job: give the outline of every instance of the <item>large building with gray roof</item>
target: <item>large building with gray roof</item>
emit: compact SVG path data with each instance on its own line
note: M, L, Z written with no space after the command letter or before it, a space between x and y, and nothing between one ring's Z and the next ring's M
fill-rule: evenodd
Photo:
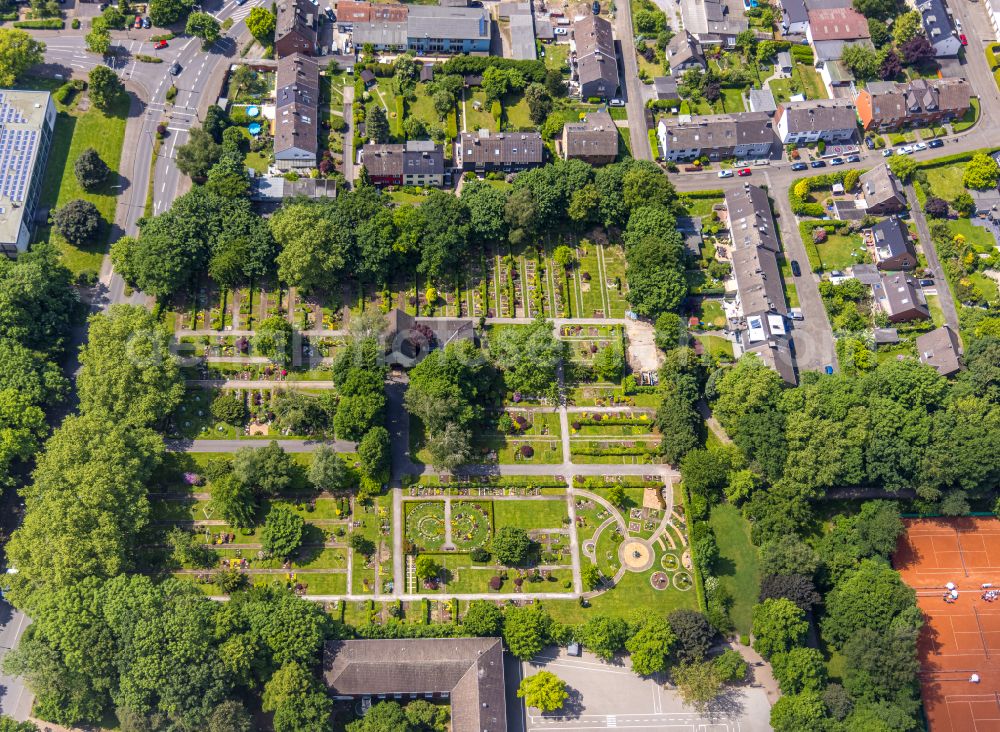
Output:
M714 161L733 157L741 159L768 158L777 146L777 139L770 115L766 113L751 112L729 115L710 115L687 118L661 119L656 130L661 154L665 160L676 162L695 159L704 156Z
M499 172L517 172L540 166L544 160L544 144L539 132L493 132L483 129L476 132L462 132L455 143L455 165L463 171L480 173Z
M807 144L822 140L828 143L848 143L855 138L857 131L857 114L853 103L848 100L834 99L832 100L810 100L798 102L787 102L779 105L775 117L777 134L782 144Z
M749 28L746 20L740 13L730 13L725 0L685 0L680 7L684 28L697 38L704 45L720 45L733 48L737 35Z
M742 188L728 191L725 197L731 242L730 250L733 272L737 287L736 310L738 314L736 333L741 351L756 354L788 383L797 383L790 338L785 317L788 312L779 262L780 246L767 192L762 188L745 183Z
M353 43L358 48L370 43L377 51L400 51L407 50L424 55L460 53L481 54L489 53L492 34L492 26L489 12L483 8L451 5L406 5L391 3L374 3L343 0L337 4L338 24L342 31L351 33Z
M324 682L335 699L377 702L381 699L394 699L403 703L418 698L449 702L451 707L451 727L454 732L506 732L507 724L502 641L498 638L429 638L425 639L353 640L328 642L324 650Z
M574 22L573 33L577 56L577 71L581 98L609 99L616 96L620 83L617 58L611 24L606 19L590 14Z
M303 54L296 53L279 59L277 66L274 143L275 168L286 171L315 168L318 162L319 148L318 134L319 130L319 68L315 60Z
M0 90L0 250L9 257L26 250L32 233L44 170L51 145L57 114L49 92Z

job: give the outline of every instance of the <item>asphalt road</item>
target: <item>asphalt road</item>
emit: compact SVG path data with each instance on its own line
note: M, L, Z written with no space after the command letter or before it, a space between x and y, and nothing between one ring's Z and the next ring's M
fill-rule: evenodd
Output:
M624 75L622 80L625 87L622 91L628 113L631 151L634 158L649 160L654 159L650 149L644 115L644 100L642 90L643 85L639 78L632 27L632 17L630 3L626 1L615 4L616 14L614 25L615 34L619 41Z
M8 716L20 721L25 720L30 712L33 698L20 679L0 673L0 715ZM6 602L0 600L0 666L2 666L3 657L18 644L23 633L31 621L21 612L16 610Z

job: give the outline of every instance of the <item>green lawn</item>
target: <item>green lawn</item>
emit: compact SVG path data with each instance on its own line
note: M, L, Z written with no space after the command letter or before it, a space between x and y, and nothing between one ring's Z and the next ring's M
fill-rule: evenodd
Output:
M989 232L982 228L973 225L969 219L963 219L948 220L947 225L954 235L962 235L974 250L978 253L989 253L993 251L996 246L996 240Z
M522 94L509 95L503 100L504 114L508 125L515 129L519 129L534 128L534 124L531 119L527 103Z
M774 97L776 103L788 102L792 94L791 89L792 79L774 79L768 82L768 86Z
M793 72L798 74L803 92L807 99L824 99L828 98L826 89L820 74L813 67L797 63Z
M1000 296L1000 290L996 281L980 272L976 272L969 276L975 286L989 303L995 304Z
M722 504L712 510L710 524L716 536L720 554L715 566L715 574L732 595L733 603L730 614L737 631L742 634L750 633L752 608L757 603L760 586L759 556L749 537L749 525L734 505Z
M971 127L978 119L980 111L980 103L978 99L974 98L970 100L970 108L963 117L963 118L952 125L954 132L961 132Z
M485 93L480 90L470 94L470 90L464 90L465 102L464 106L466 118L465 123L465 129L470 132L484 128L496 131L497 127L496 123L485 100ZM475 109L474 102L480 103L480 109Z
M700 311L696 314L707 328L724 328L726 324L726 319L724 311L720 301L705 299L701 301Z
M725 360L733 360L734 356L732 342L728 339L720 336L706 335L696 335L697 340L703 344L705 352L717 358Z
M822 271L841 270L864 260L858 250L862 245L861 237L857 234L842 235L830 233L824 243L814 244L807 226L803 225L803 238L813 271Z
M498 528L509 526L528 530L533 529L551 529L564 527L563 519L567 517L567 509L565 500L526 500L522 501L498 500L493 502L494 526Z
M439 119L426 83L421 83L415 87L416 100L407 104L407 114L420 119L428 125L441 128L445 127L445 122Z
M953 200L956 196L965 191L962 181L965 167L965 163L952 163L952 164L926 168L923 171L926 176L928 186L933 195L948 200Z
M718 113L738 113L746 111L743 100L743 90L738 88L722 88L720 97L713 105L714 110Z
M789 262L784 256L779 259L785 288L786 299L790 308L799 307L799 299L797 294L797 290Z
M570 50L569 44L559 44L553 43L544 46L543 49L545 53L544 61L547 68L563 71L568 68L569 49Z
M116 102L107 115L93 106L86 112L77 111L76 104L80 97L79 92L67 107L56 103L58 114L54 135L42 184L40 208L57 208L74 199L83 198L93 203L98 209L104 222L96 240L83 247L73 246L48 226L39 226L34 239L53 241L63 254L63 262L75 274L87 271L97 273L100 269L103 256L107 249L107 239L115 216L118 179L114 172L118 170L121 156L129 98L124 96ZM76 179L73 164L82 152L89 147L94 148L112 172L107 182L94 192L85 192ZM27 79L22 86L26 88L51 88L51 81Z

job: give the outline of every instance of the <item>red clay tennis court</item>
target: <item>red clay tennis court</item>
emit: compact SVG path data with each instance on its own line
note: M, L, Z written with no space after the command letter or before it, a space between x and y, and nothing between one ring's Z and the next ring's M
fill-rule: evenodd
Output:
M925 623L918 645L921 668L922 694L930 732L1000 732L1000 598L992 602L982 599L982 584L991 584L1000 591L1000 520L993 518L905 519L906 532L900 539L892 562L905 582L916 590L918 604L925 616ZM951 604L944 600L947 582L954 583L960 596ZM973 673L978 675L979 683L969 681Z

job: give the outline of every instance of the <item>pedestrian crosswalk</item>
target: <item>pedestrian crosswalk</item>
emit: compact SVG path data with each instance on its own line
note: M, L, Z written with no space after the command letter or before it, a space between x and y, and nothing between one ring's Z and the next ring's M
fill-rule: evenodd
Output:
M221 21L230 18L234 26L245 20L253 8L264 4L264 0L250 0L241 6L234 2L227 2L219 12L214 16Z

